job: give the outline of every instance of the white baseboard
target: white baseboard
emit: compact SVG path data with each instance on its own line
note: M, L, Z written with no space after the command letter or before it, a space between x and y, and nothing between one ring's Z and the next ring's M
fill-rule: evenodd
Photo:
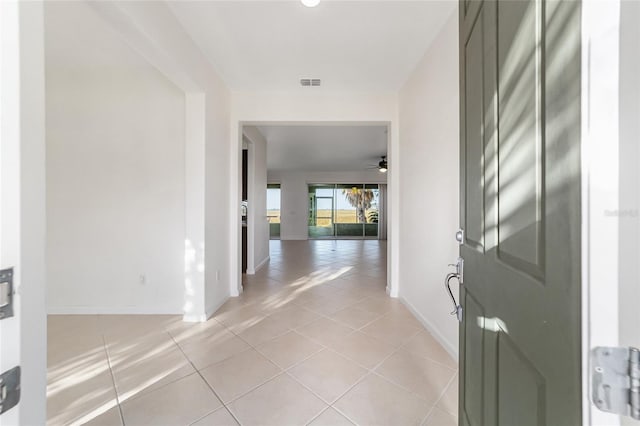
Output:
M398 298L399 296L397 289L392 289L391 284L388 284L386 287L386 293L392 298Z
M47 314L52 315L183 315L183 312L181 308L169 307L138 307L134 306L126 307L106 307L82 306L58 307L47 307Z
M270 260L270 256L269 255L264 259L256 266L254 270L254 274L264 267Z
M282 236L281 234L280 240L284 241L291 240L307 240L309 239L307 235L301 236L303 235L296 235Z
M409 302L405 298L401 297L399 299L422 324L456 361L458 361L458 346L450 343L431 322L418 312L416 308Z
M183 322L193 323L206 322L208 318L209 317L205 314L185 314L183 317Z
M246 274L249 275L254 275L263 267L270 261L270 256L267 256L266 258L262 260L259 264L252 269L251 268L247 268Z
M216 304L206 309L206 312L202 314L189 314L185 315L182 309L167 307L99 307L83 306L79 307L75 306L71 307L49 307L46 314L53 315L182 315L185 322L205 322L229 299L229 295Z

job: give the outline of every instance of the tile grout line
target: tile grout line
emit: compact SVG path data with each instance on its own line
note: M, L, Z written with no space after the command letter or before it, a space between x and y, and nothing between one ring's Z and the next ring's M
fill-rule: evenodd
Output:
M422 355L418 353L406 348L407 343L411 339L409 339L401 345L401 349L402 349L409 354L411 354L418 357L429 361L439 365L440 366L448 369L453 371L457 373L459 371L458 368L455 368L440 361L436 360L431 357ZM419 333L413 335L411 338L412 339L418 334L421 332L417 332Z
M200 374L203 379L222 403L225 407L243 397L254 390L262 386L285 372L284 369L279 366L274 362L263 354L255 347L234 333L229 329L228 331L232 333L248 345L248 348L240 352L203 368L204 369L209 368L222 363L236 356L253 349L257 353L278 369L278 373L259 383L240 395L237 396L227 402L223 401L213 389L213 388L204 377ZM194 365L194 369L199 373L201 372ZM229 408L228 412L232 412ZM234 420L237 417L233 416ZM277 338L282 336L278 336Z
M206 414L190 423L190 425L195 423L201 420L220 409L220 408L224 408L233 418L238 424L238 425L242 425L240 421L236 417L227 406L227 405L203 376L186 354L172 335L168 333L173 341L179 349L185 358L191 365L195 371L207 386L222 405L222 407L217 408L207 413Z
M309 426L310 425L324 413L332 407L328 406L322 410L322 411L307 422L306 421L305 426Z
M458 377L458 373L457 371L444 388L442 392L440 394L434 405L430 411L425 419L423 419L423 423L427 420L429 415L431 415L431 414L435 408L437 408L438 403L440 402L448 390L449 388ZM451 415L453 414L443 409L441 410L445 412L446 413ZM455 416L457 419L457 414Z
M405 389L403 386L400 386L374 371L389 358L400 351L406 351L405 346L407 341L420 332L419 329L407 339L394 348L394 350L385 357L377 364L370 368L363 366L359 363L314 339L301 334L298 329L305 325L302 325L294 329L290 328L285 332L273 337L266 341L255 345L250 343L239 335L242 331L236 332L217 319L216 321L220 324L227 330L244 342L251 348L257 351L261 356L265 358L279 369L280 373L248 391L244 394L234 399L234 401L261 386L276 377L285 374L315 395L328 406L309 421L311 422L324 413L347 393L356 386L368 377L374 375L381 378L385 381ZM324 350L328 350L337 354L347 359L364 368L366 373L350 387L333 401L333 403L327 403L312 390L302 383L297 380L291 373L293 369ZM320 349L286 368L282 368L276 364L257 348L289 333L290 332L310 340L319 345ZM320 316L315 320L308 323L310 324L324 317L329 320L334 321L351 329L348 335L352 335L356 332L362 333L375 341L388 344L377 337L369 335L362 330L372 323L392 314L391 310L384 312L379 316L364 324L357 328L332 318L337 312L347 309L353 309L355 305L369 299L375 300L374 296L365 296L354 301L350 304L330 313L323 313L307 307L303 304L299 304L293 301L291 306L311 311ZM195 370L204 379L197 368L193 366ZM275 313L270 313L265 317L268 318ZM225 407L228 405L219 398ZM217 395L211 386L205 381L216 395ZM279 281L278 279L269 278L274 281ZM344 416L350 421L349 416ZM336 287L338 291L343 289ZM407 389L412 395L414 393ZM327 284L331 287L331 282ZM431 410L427 414L428 417ZM225 362L223 360L218 362ZM339 413L343 414L338 410Z
M367 373L363 376L344 392L337 397L329 406L335 409L334 404L339 401L342 397L366 378L373 375L382 379L389 383L399 387L413 395L422 401L427 402L424 398L406 387L395 382L384 376L375 370L388 359L402 350L412 354L404 348L408 341L423 331L421 327L417 327L416 331L401 343L387 356L377 364L370 368L364 366L358 362L323 344L319 341L310 337L304 335L297 331L301 326L295 329L290 329L289 332L294 332L305 337L318 344L324 348L289 367L281 370L291 378L311 392L322 401L326 403L326 401L289 372L295 367L326 349L336 353L366 369ZM347 336L359 332L379 342L389 344L378 338L370 335L362 330L375 322L392 315L392 310L387 310L381 315L358 328L354 328L330 317L332 315L342 310L351 308L365 300L370 299L375 300L374 296L366 296L358 300L347 306L328 314L317 311L295 302L291 302L300 308L308 310L317 314L322 317L308 323L311 324L324 318L353 329ZM441 393L422 420L421 425L427 419L446 390L455 376L456 370L430 358L420 356L453 371L454 375L446 385ZM258 349L238 335L239 337L262 355ZM281 335L260 344L265 344L283 335ZM268 382L268 381L253 388L252 391ZM326 409L316 416L317 417L323 413ZM413 313L411 318L415 319ZM344 415L351 421L353 420ZM268 314L267 317L274 314Z
M330 406L353 423L358 424L346 414L334 405L340 400L349 392L368 377L375 376L383 380L408 392L417 398L425 402L428 402L426 400L411 390L403 386L398 384L375 371L379 367L390 358L402 349L403 343L395 349L395 350L374 366L362 377L348 389L337 398ZM435 407L437 403L445 392L455 376L448 382L448 383L437 400L433 404L426 414L421 420L420 425L424 423Z
M336 398L329 406L337 411L355 425L359 424L334 405L339 401L348 393L361 383L368 377L374 374L377 376L374 371L377 368L381 365L388 359L400 350L400 346L392 352L381 360L381 361L370 368L367 368L367 373L358 380L350 387ZM345 357L349 360L351 358Z
M254 386L245 392L229 401L225 402L221 399L202 375L199 370L196 370L218 398L227 410L238 423L241 424L239 420L228 407L229 404L238 400L257 389L263 386L277 377L286 375L309 391L317 398L327 406L324 409L310 420L307 424L311 422L325 411L331 407L331 404L326 401L303 383L289 373L290 370L301 364L324 350L331 350L329 347L298 332L294 329L290 329L286 332L256 346L245 340L235 332L222 323L218 322L227 330L246 343L249 347L255 351L273 365L280 370L277 374ZM297 362L286 368L282 368L260 351L257 346L266 344L289 333L293 333L319 345L320 349L316 351ZM205 368L221 363L235 355L234 355L211 365ZM311 321L311 323L316 321Z
M350 417L338 407L334 405L337 403L352 390L361 383L363 382L374 373L373 370L368 370L366 374L359 379L350 387L336 398L334 402L330 404L330 407L334 409L346 418L355 425L359 424Z
M419 330L413 334L400 344L399 348L402 349L411 354L413 354L447 368L457 372L458 368L454 368L440 361L433 359L432 357L420 355L410 350L405 348L409 341L415 337L422 332L427 332L431 337L431 333L425 328L420 324ZM363 331L368 326L392 313L391 311L388 311L379 317L373 320L361 327L354 331L359 332L365 334L365 335L383 343L387 343L381 339L377 337Z
M422 397L412 390L401 384L397 383L389 378L380 373L376 371L383 363L394 355L402 351L407 351L403 349L404 343L395 349L394 352L387 357L382 361L370 370L372 373L377 376L392 384L401 388L409 392L418 398L426 402L425 398ZM457 374L457 370L454 370L449 367L439 364L444 367L445 367L453 372L453 377L449 380L436 400L433 405L435 405L440 399L450 384L453 379ZM420 332L418 331L406 340L407 341L412 338Z
M130 396L125 400L121 402L124 403L152 393L160 390L174 383L194 374L195 371L197 371L194 366L194 372L191 372L183 376L174 378L150 390L144 390L134 395ZM166 333L169 337L183 354L187 362L193 366L188 358L181 349L179 345L175 341L173 337L169 331L163 328L163 333Z
M229 401L229 403L235 402L250 393L263 386L277 377L285 375L307 390L320 401L326 405L318 414L310 419L306 424L307 425L312 422L324 412L330 408L332 408L332 404L327 402L319 395L295 377L289 371L299 365L323 351L332 349L325 345L296 331L296 329L290 329L284 334L273 338L266 342L261 343L261 345L272 341L289 333L294 333L319 345L320 349L290 366L286 368L282 368L266 356L255 346L248 342L231 330L229 328L229 331L245 342L258 353L279 369L281 369L279 373L265 381L253 387L242 394ZM367 370L367 374L363 375L363 378L367 376L369 372ZM333 402L335 402L344 394L342 394ZM310 322L310 324L320 319L319 317L318 319ZM361 381L359 379L354 385L354 386ZM356 424L349 419L354 425ZM236 420L238 419L234 416L233 416ZM351 389L351 386L347 391Z
M269 340L269 341L261 343L260 345L266 344L289 333L293 333L319 345L320 349L307 356L301 360L286 368L282 368L259 350L258 347L254 346L237 335L235 336L246 342L251 348L273 365L280 370L279 373L273 376L248 390L242 394L232 399L229 403L235 402L236 401L269 382L275 378L284 374L292 378L295 382L300 384L319 398L325 404L327 403L317 394L288 373L289 370L297 366L321 352L329 348L321 343L307 337L295 331L295 329L289 329L286 333ZM229 331L233 333L230 329Z
M123 426L126 426L118 392L115 381L115 378L112 367L109 351L107 347L106 342L104 335L101 332L101 335L109 369L109 370L113 385L113 387L120 416L121 421Z
M320 284L332 287L336 293L348 292L350 298L353 297L350 303L337 309L328 312L326 308L318 304L317 310L307 307L303 302L297 301L293 301L285 306L279 306L279 303L272 303L271 300L280 298L289 299L291 294L284 292L282 293L269 291L262 295L257 294L253 290L250 295L248 291L246 296L250 296L250 300L237 307L239 309L254 304L265 310L261 312L268 318L275 314L275 309L290 307L295 309L298 308L318 315L317 319L306 324L301 324L295 328L290 328L281 334L276 335L265 341L254 345L250 343L242 337L238 335L245 330L235 332L221 321L216 318L212 318L216 323L220 325L232 335L238 337L239 341L245 342L247 346L247 350L253 349L254 350L277 368L279 372L264 382L256 386L245 393L231 401L232 402L240 398L254 390L262 386L274 378L285 374L324 403L325 407L315 416L309 421L312 422L324 413L354 387L373 374L380 375L371 370L376 368L387 359L402 349L403 344L398 346L378 363L371 368L366 367L335 350L332 346L328 346L319 341L302 334L299 330L304 326L323 318L342 325L349 329L347 336L359 332L375 341L385 342L377 337L366 334L362 330L370 324L389 314L389 311L380 313L379 311L374 312L365 309L364 311L374 313L379 316L364 324L356 327L333 318L339 311L352 309L356 309L355 306L366 301L373 301L379 299L369 292L364 292L365 287L361 287L363 291L356 297L361 286L342 286L340 285L332 286L333 282L324 282ZM363 374L354 384L336 398L331 398L331 402L327 402L321 397L303 383L299 382L293 374L294 369L325 350L338 355L350 361L359 366L363 369ZM318 345L316 350L298 360L294 363L285 368L280 367L258 348L289 333L291 333ZM165 331L171 341L176 345L187 361L193 368L193 372L197 372L230 415L235 421L239 421L229 408L230 403L225 403L201 373L204 369L216 364L216 363L211 364L201 369L196 368L174 336L167 328ZM122 407L126 400L122 400L126 395L119 395L116 388L115 371L115 366L119 365L116 359L111 359L106 342L106 338L103 334L102 338L103 348L106 352L108 364L115 393L121 420L124 425L124 417ZM265 276L259 280L266 280L267 286L270 282L278 284L278 286L272 286L275 291L283 284L285 288L289 283L290 279L282 277L289 275L293 276L304 275L309 271L291 273L285 268L286 264L281 264L283 275L273 274L277 277L271 277ZM359 263L363 257L367 255L369 251L365 251L363 255L362 250L351 250L346 253L346 257L354 259L342 264L342 266L354 267L358 268ZM369 278L354 269L339 278L347 282L354 279L370 280L370 278L377 278L379 274ZM322 268L330 268L336 263L328 260L318 265ZM162 386L163 387L189 376L193 373L189 373ZM194 421L197 422L223 407L219 407L200 418ZM337 250L332 248L331 252L324 251L319 255L329 255ZM344 247L343 242L339 242L336 246L335 241L333 245L338 248ZM221 363L238 354L234 354L217 362ZM315 298L307 299L306 305L309 305ZM361 269L365 268L368 272L370 268L363 263ZM245 288L250 290L251 285L246 283ZM263 299L268 298L268 300L261 302L255 298ZM319 296L314 300L321 300L323 296ZM253 288L259 288L255 282ZM376 262L380 264L383 266L384 262ZM283 256L287 253L278 253ZM345 259L344 255L339 259ZM351 421L347 416L343 416L347 419ZM332 303L327 299L327 303ZM101 315L97 315L99 320Z

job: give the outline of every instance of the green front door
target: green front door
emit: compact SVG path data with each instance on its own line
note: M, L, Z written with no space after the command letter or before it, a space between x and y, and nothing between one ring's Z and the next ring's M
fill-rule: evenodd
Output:
M522 426L533 425L572 426L581 424L580 237L581 233L580 164L580 93L581 86L580 3L576 1L517 0L479 1L462 0L460 4L461 114L461 224L465 235L460 254L464 261L464 282L460 289L464 313L460 328L460 424L473 426L486 425Z

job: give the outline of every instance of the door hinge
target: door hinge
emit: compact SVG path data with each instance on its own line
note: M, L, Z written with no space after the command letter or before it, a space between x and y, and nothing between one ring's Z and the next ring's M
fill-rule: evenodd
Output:
M597 347L592 350L591 357L592 401L600 410L625 416L640 420L640 350L636 348L606 347Z
M9 269L0 270L0 320L14 316L13 307L14 292L13 289L13 268L7 268Z
M20 382L21 370L19 366L11 369L0 375L0 415L17 405L20 399Z

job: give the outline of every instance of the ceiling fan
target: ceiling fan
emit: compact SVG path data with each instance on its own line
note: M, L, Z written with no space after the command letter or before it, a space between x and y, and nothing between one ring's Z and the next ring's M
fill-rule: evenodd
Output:
M386 159L386 155L383 155L377 165L371 165L370 169L377 169L382 173L386 173L388 170L388 164Z

